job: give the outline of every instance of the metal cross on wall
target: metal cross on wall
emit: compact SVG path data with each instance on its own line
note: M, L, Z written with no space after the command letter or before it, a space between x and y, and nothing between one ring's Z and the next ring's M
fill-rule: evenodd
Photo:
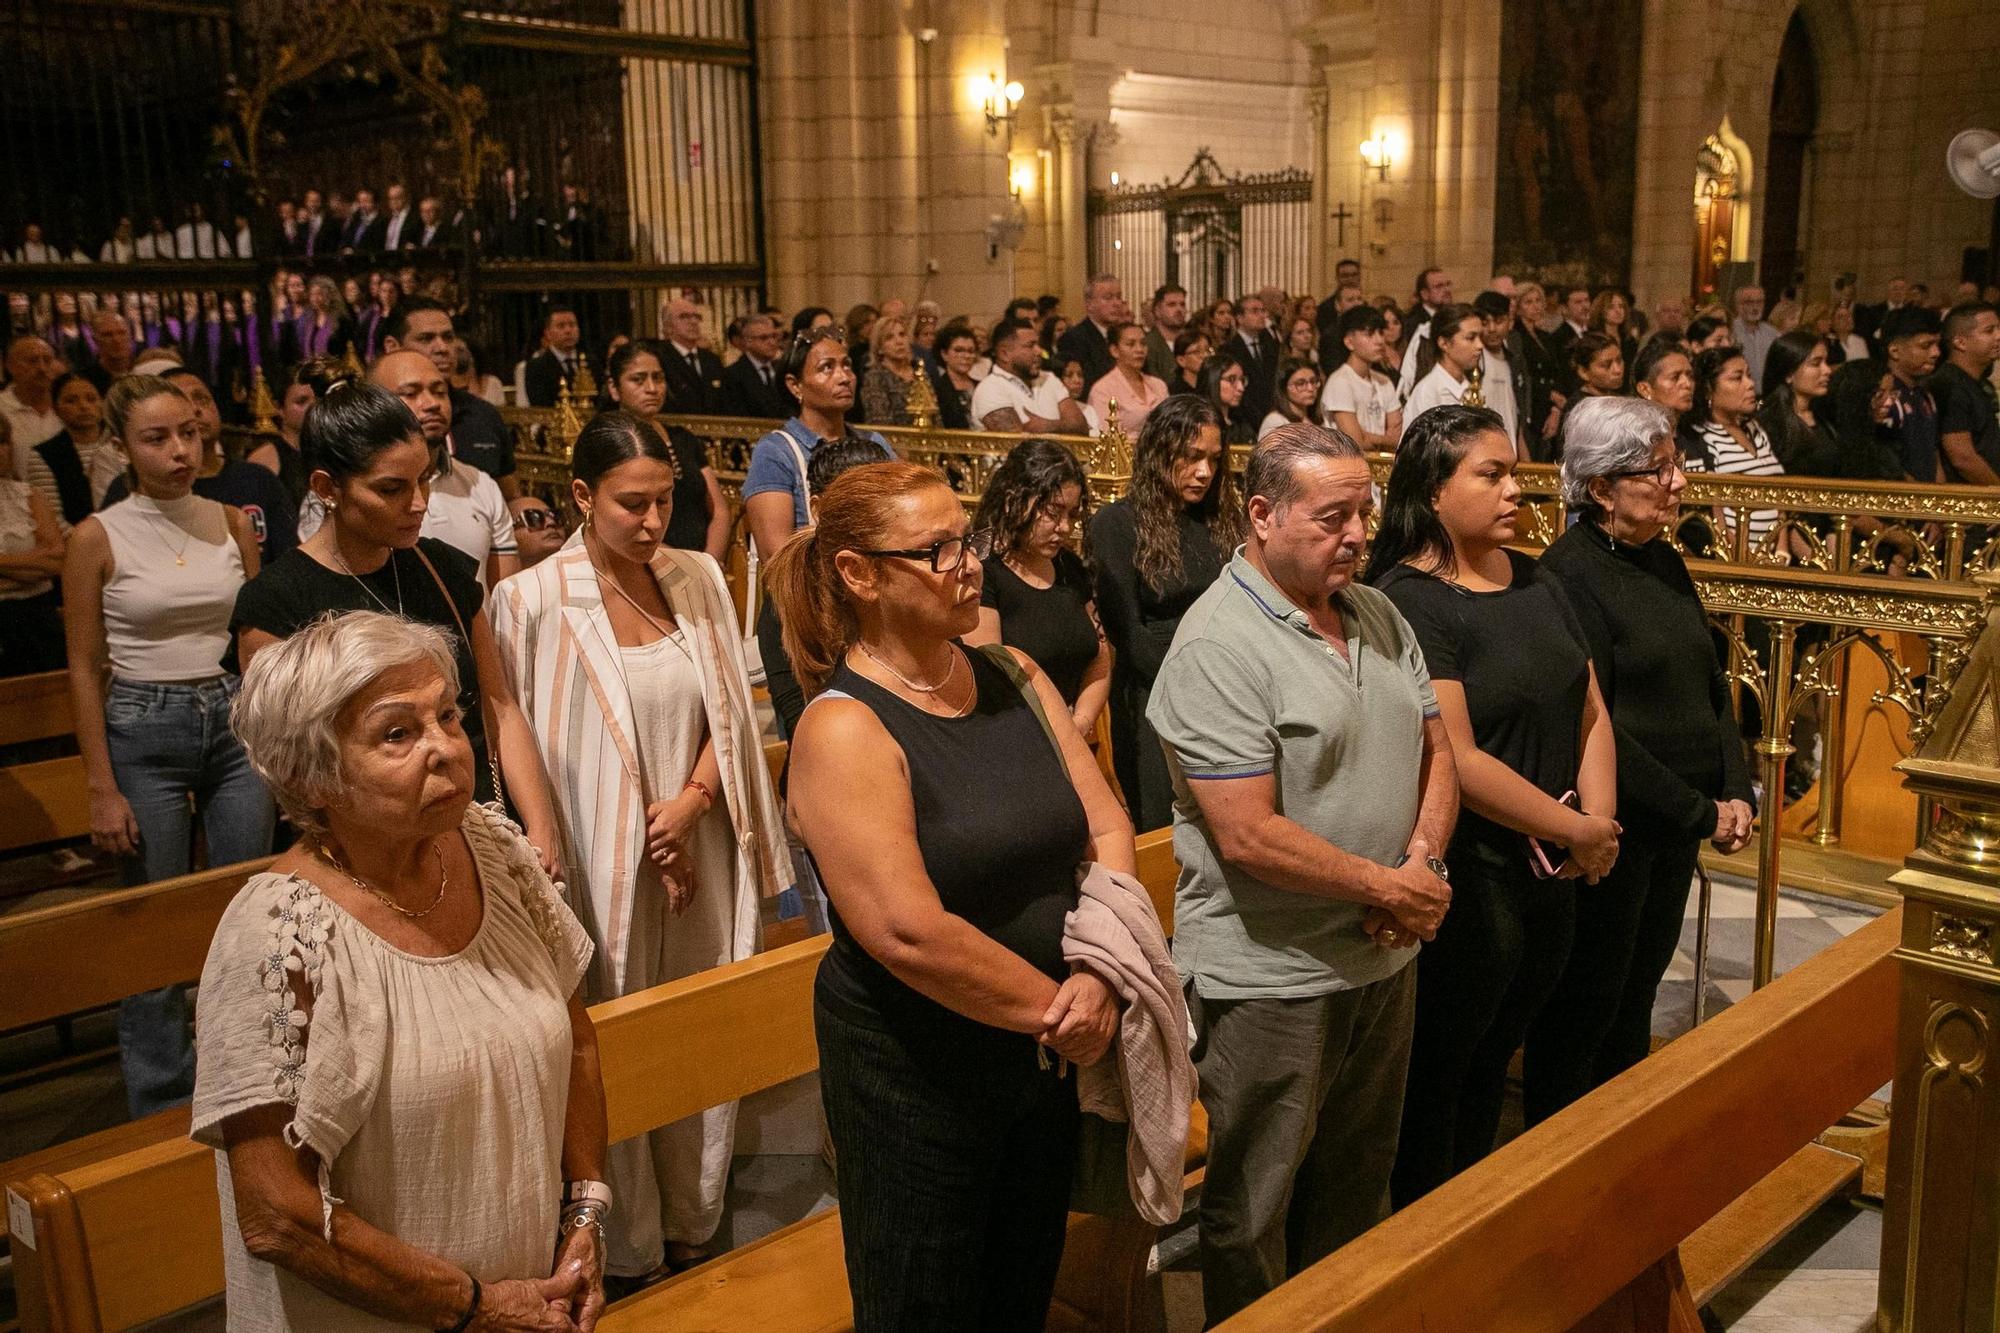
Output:
M1356 216L1348 207L1343 199L1330 214L1337 226L1336 246L1345 246L1345 223Z

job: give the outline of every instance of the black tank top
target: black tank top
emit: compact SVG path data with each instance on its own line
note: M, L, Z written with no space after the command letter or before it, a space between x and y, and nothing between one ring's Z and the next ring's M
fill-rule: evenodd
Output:
M974 672L978 696L971 713L958 719L929 715L841 663L827 686L869 706L904 753L909 770L918 841L925 868L944 906L1055 980L1068 975L1061 948L1064 915L1077 903L1076 869L1088 848L1088 822L1062 761L1014 682L982 652L957 647ZM911 988L895 977L859 944L833 910L830 922L834 939L817 977L818 1001L843 1018L898 1033L919 1060L965 1071L1033 1059L1034 1039L968 1019Z

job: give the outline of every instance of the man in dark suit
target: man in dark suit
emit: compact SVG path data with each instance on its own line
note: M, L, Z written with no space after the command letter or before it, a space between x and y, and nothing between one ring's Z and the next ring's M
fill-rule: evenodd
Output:
M452 248L460 243L456 228L445 220L441 201L435 196L426 196L418 204L419 221L413 243L419 250L440 250Z
M279 200L276 206L277 224L277 250L280 256L289 257L304 253L305 234L300 219L297 206L292 200Z
M298 254L308 257L317 257L331 253L336 247L337 231L325 209L322 192L309 188L304 194L303 205L298 218Z
M580 328L575 311L564 304L550 307L544 326L544 349L529 360L526 369L526 385L530 406L555 407L564 385L573 385L578 367Z
M342 231L341 243L343 251L362 253L379 252L383 247L386 234L386 221L378 211L373 191L365 188L356 191L353 209Z
M1238 412L1242 419L1258 424L1270 410L1275 393L1279 344L1269 327L1269 312L1262 297L1252 294L1241 297L1234 305L1237 328L1219 351L1244 367L1248 381Z
M405 187L399 183L392 183L387 190L388 213L383 220L383 249L388 252L395 252L414 246L417 218Z
M1897 275L1887 282L1884 302L1868 304L1857 304L1853 310L1855 331L1868 342L1875 358L1882 358L1885 353L1878 333L1887 314L1907 304L1909 299L1909 285L1907 279Z
M719 409L724 415L783 420L797 414L798 404L784 385L778 361L782 337L777 322L767 314L753 314L742 320L743 355L723 370Z
M491 219L483 234L484 248L493 255L511 258L534 258L543 255L546 221L537 215L537 206L516 168L510 166L502 170L497 200L491 209Z
M668 392L666 411L692 414L716 414L722 410L723 368L718 356L703 345L703 308L686 296L674 296L663 305L661 324L667 336L660 355Z
M1119 319L1123 303L1121 283L1110 273L1101 273L1092 277L1086 285L1084 297L1084 319L1077 321L1062 337L1056 350L1082 364L1087 388L1113 369L1114 362L1107 337L1110 325Z

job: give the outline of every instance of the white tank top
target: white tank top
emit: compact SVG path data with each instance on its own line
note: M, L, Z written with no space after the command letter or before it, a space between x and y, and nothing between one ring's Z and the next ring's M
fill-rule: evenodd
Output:
M96 514L109 536L114 569L101 595L109 660L114 677L138 682L181 683L218 677L237 594L246 579L242 558L221 503L192 495L164 503L136 494Z

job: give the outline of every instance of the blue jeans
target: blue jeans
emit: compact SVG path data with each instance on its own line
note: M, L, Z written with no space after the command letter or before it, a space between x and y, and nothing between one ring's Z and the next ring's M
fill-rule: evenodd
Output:
M132 810L139 832L137 855L127 859L121 870L127 885L145 884L191 872L194 818L203 820L209 865L221 866L269 854L275 821L273 801L229 727L229 710L239 686L234 676L188 685L112 681L106 700L106 732L114 780ZM175 985L121 1001L118 1020L120 1051L131 1116L138 1118L189 1100L193 1090L194 1060L184 988Z

